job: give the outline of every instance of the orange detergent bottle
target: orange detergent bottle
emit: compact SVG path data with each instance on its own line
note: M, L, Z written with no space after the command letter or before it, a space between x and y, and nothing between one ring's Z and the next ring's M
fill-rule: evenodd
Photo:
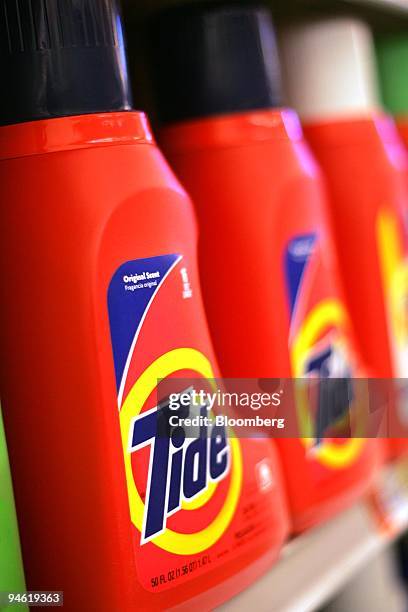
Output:
M137 610L211 609L248 585L276 558L288 529L275 450L264 440L229 439L223 426L202 427L196 437L186 437L182 426L159 437L159 426L169 418L166 401L157 390L158 379L189 377L213 378L217 372L202 305L196 263L196 226L190 202L155 145L145 115L131 110L120 16L115 2L84 1L19 4L9 2L1 17L1 59L4 87L0 101L1 289L1 398L13 474L28 589L62 591L66 611L132 612Z
M338 249L341 275L344 282L346 302L357 333L363 356L373 376L383 378L408 377L408 324L406 307L408 292L408 196L406 180L407 157L392 119L382 111L378 99L372 35L365 23L348 17L314 22L294 27L282 34L282 54L285 70L287 92L290 102L300 113L308 140L325 174L328 183L335 240ZM396 409L401 431L407 428L408 416L405 401L397 403ZM391 447L408 447L405 441L392 440Z
M382 98L386 108L394 116L399 134L408 152L408 35L402 32L380 37L376 40L377 62L379 70ZM392 439L391 444L393 454L399 454L403 452L408 452L408 441L404 439ZM408 418L404 410L402 419L408 435ZM406 227L408 224L408 210L406 207L404 216ZM408 163L406 169L406 177L408 186Z
M199 262L208 319L222 374L227 377L277 377L332 376L343 377L363 375L364 371L354 345L346 310L342 301L325 215L326 203L319 170L304 140L298 118L293 111L279 108L279 73L273 28L268 13L262 9L221 7L200 9L182 7L165 13L156 21L152 59L159 117L163 125L160 135L165 152L179 177L193 198L200 224ZM377 464L377 441L361 439L325 439L318 442L309 427L308 403L300 420L305 439L280 439L278 443L285 474L294 531L302 530L325 519L348 504L367 488Z

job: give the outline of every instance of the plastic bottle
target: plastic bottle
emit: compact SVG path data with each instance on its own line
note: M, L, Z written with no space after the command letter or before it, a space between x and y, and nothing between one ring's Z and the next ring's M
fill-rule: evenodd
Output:
M282 53L288 100L299 111L307 138L325 174L328 183L335 240L338 249L341 275L344 282L346 300L364 358L373 376L381 378L404 377L408 376L408 324L406 314L406 303L408 291L408 241L406 213L408 200L405 178L407 158L393 121L382 109L379 100L372 35L367 25L355 18L336 18L295 26L282 34ZM406 418L402 413L400 419L402 426ZM406 410L402 405L396 411Z
M200 227L199 262L208 319L222 374L227 377L297 377L330 374L337 376L356 375L362 371L350 332L347 314L342 302L326 219L326 203L319 170L304 140L298 118L292 110L281 108L278 65L273 28L267 11L247 7L183 8L164 13L154 26L153 61L159 117L163 123L160 138L166 154L196 206ZM293 529L299 531L325 519L348 504L367 487L376 465L375 442L360 439L324 440L321 444L313 443L314 432L303 429L306 439L280 439L279 446L288 489ZM340 367L335 374L332 368L335 361Z
M399 132L408 150L408 34L402 33L379 37L376 42L376 47L382 97L385 106L392 115L394 115Z
M394 117L399 134L408 151L408 36L404 33L379 37L376 42L377 58L377 64L379 71L381 95L385 107ZM408 452L408 439L392 439L390 444L391 448L391 457ZM406 435L408 438L408 417L406 409L402 404L400 421L406 430ZM404 211L404 217L405 227L408 228L408 207ZM406 169L406 183L408 188L408 163Z
M371 32L365 24L355 19L339 18L295 27L283 34L282 43L288 98L299 111L307 137L326 175L331 197L331 210L337 244L348 245L340 251L340 265L346 289L346 296L354 323L362 342L365 359L377 376L407 375L408 363L405 354L407 343L407 328L404 321L393 320L392 313L402 307L407 288L403 271L406 250L403 211L407 204L404 176L406 157L391 118L382 111L378 99ZM397 294L397 304L392 304L392 284L399 284L394 289ZM336 56L336 70L331 69ZM298 60L297 65L293 61L294 55ZM395 282L399 275L401 283Z
M20 547L17 520L15 510L11 478L10 474L7 450L1 414L0 411L0 492L1 490L0 504L0 606L2 610L16 609L21 610L29 610L23 603L19 605L15 603L11 606L6 593L25 593L25 586Z
M157 383L160 378L185 376L212 377L217 373L202 305L196 265L196 228L191 204L154 143L145 114L131 110L121 21L116 2L84 0L68 3L6 3L0 19L3 87L0 103L1 267L1 389L29 589L64 590L64 610L92 610L123 612L178 607L210 609L246 586L275 559L285 537L287 524L275 454L266 441L228 440L222 428L204 432L195 440L157 435L163 413ZM270 476L269 486L260 486L257 476L260 467Z

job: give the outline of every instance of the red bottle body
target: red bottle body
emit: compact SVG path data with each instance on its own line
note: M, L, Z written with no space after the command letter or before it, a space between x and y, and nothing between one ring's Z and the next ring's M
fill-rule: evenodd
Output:
M347 314L344 308L327 231L325 204L319 171L304 141L296 115L290 111L260 111L184 122L165 128L162 133L163 148L178 176L193 198L200 225L199 262L209 323L222 374L227 377L284 377L312 375L312 362L326 351L344 350L356 376L363 372L354 347ZM355 440L325 441L318 450L311 451L307 440L281 439L278 444L285 472L294 530L302 530L324 519L346 505L367 487L376 465L376 441Z
M386 116L377 115L359 120L345 120L306 124L305 134L326 176L330 193L334 235L339 254L340 271L344 280L346 300L364 358L373 376L386 378L408 376L407 348L408 344L408 330L405 305L408 288L407 260L408 254L407 212L408 196L406 181L407 159L392 120ZM389 440L392 449L406 447L406 441Z
M287 525L274 451L264 442L236 441L222 450L231 458L219 481L199 495L195 506L188 502L171 516L163 507L162 532L140 526L154 497L146 478L153 437L138 445L135 438L146 433L136 426L149 410L155 414L157 378L191 373L205 377L216 370L202 306L196 266L196 227L190 203L156 147L142 113L115 113L47 120L0 129L2 216L2 357L1 392L29 589L63 590L66 610L93 609L115 611L166 609L194 600L201 609L209 609L247 585L276 558L286 534ZM232 545L236 532L245 525L244 510L248 495L265 523L262 538L255 536L237 551ZM263 492L256 487L255 465L266 461L275 485ZM209 524L213 531L207 547L203 539ZM133 447L127 446L133 426ZM217 553L228 548L223 560Z

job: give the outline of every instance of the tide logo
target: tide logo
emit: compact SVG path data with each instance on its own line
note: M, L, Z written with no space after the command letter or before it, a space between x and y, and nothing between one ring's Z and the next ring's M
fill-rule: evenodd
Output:
M149 543L169 552L180 555L192 555L206 550L221 538L233 519L240 498L242 483L242 461L240 444L237 438L228 439L225 429L221 427L201 428L198 436L189 439L179 426L167 435L159 432L160 407L143 412L145 403L158 384L162 380L179 371L189 370L210 381L214 376L209 360L199 351L189 348L179 348L165 353L148 366L136 381L127 396L120 410L120 423L131 518L132 522L140 533L142 545ZM216 515L208 510L208 522L205 527L191 533L180 532L167 526L169 516L206 508L220 483L227 479L228 484L221 507L217 504ZM149 462L146 497L143 501L135 483L132 465L132 455L146 446L149 450ZM186 515L190 523L194 524L193 519Z
M210 484L220 481L228 474L230 465L230 449L224 427L216 426L208 427L201 425L197 439L186 438L185 428L178 426L171 431L165 431L166 427L160 431L160 420L165 426L168 422L168 414L163 406L144 413L135 419L132 426L129 452L133 453L149 444L151 456L148 478L141 544L146 543L165 531L167 518L181 509L183 503L196 499L209 489ZM207 417L207 406L202 406L200 412L203 421Z
M326 431L333 426L348 423L350 408L353 397L353 390L350 377L351 373L341 344L330 341L330 336L322 342L322 346L316 345L314 354L310 357L306 367L306 377L318 379L317 400L317 409L315 423L315 432L316 444L324 443L323 439Z
M350 357L350 350L343 331L348 327L347 313L339 300L333 298L321 301L313 308L303 322L291 346L292 369L295 377L317 377L321 378L336 377L348 379L351 372L348 364ZM350 465L358 458L364 445L364 438L350 438L339 443L334 440L321 439L325 430L335 417L340 418L351 410L354 402L366 401L361 397L352 397L351 389L332 389L331 398L327 397L324 403L319 401L317 417L321 426L315 430L308 393L300 384L296 386L296 402L298 417L304 445L320 463L331 469L341 469ZM363 436L363 424L359 424Z

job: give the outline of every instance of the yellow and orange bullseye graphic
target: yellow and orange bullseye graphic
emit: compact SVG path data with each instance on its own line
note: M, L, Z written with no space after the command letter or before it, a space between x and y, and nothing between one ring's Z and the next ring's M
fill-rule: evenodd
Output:
M403 226L394 213L384 210L379 213L377 221L377 239L381 272L386 304L387 318L396 375L404 378L408 376L408 255L404 249L402 237Z
M300 378L304 377L309 359L317 342L331 329L335 329L339 334L339 341L345 343L340 332L347 327L347 314L341 303L335 299L327 299L316 305L306 318L291 348L292 369L295 377ZM307 385L296 384L295 391L297 415L303 442L308 451L312 449L314 458L330 469L341 469L350 465L357 459L361 452L365 442L363 438L355 437L340 441L330 440L323 440L321 444L315 447L314 428L314 422L309 401ZM356 396L353 401L353 405L357 406L363 402L367 402L367 396L363 393L362 385L356 385ZM363 416L365 412L361 407L357 410L360 420L357 426L357 432L364 434L365 424Z
M146 401L157 386L158 381L166 378L179 371L192 370L205 379L214 379L211 363L202 353L195 349L189 348L178 348L163 354L147 367L135 383L125 400L120 411L120 423L131 518L132 522L138 530L142 533L145 506L134 481L132 466L132 453L128 450L129 432L133 421L142 411ZM231 465L229 485L224 502L219 512L205 528L193 533L183 533L167 528L152 540L153 544L169 552L180 555L190 555L200 553L215 544L227 529L234 515L240 497L242 482L242 459L240 445L238 439L231 437L229 441L231 453ZM181 509L191 511L202 507L209 502L217 487L217 483L211 482L202 494L190 501L184 501Z

